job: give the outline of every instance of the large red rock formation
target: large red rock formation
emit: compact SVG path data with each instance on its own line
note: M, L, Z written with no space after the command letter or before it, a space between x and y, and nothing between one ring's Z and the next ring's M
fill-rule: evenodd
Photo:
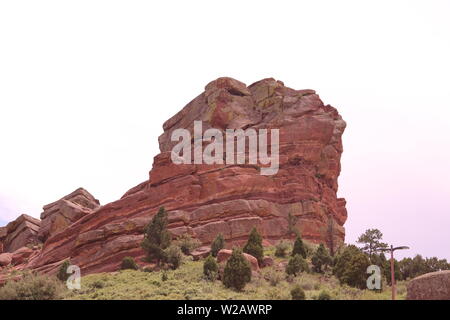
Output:
M40 253L29 261L27 267L46 272L53 272L64 259L70 258L71 262L81 267L83 274L96 272L116 270L124 256L142 257L144 253L140 247L144 227L162 205L169 211L169 227L174 237L187 232L207 246L220 231L229 244L245 241L252 227L257 227L267 243L291 236L289 230L295 224L305 239L335 247L344 240L344 223L347 217L344 200L336 197L342 149L341 137L346 125L335 108L324 104L314 90L294 90L273 79L264 79L249 86L230 78L220 78L208 84L203 92L163 125L164 133L159 137L160 153L155 157L149 179L128 191L121 199L80 215L64 224L63 228L56 228L58 232L42 231L47 238ZM203 130L210 128L226 129L253 128L279 129L280 139L280 170L274 175L261 175L259 165L203 164L188 164L176 165L171 160L171 149L176 142L171 142L171 133L178 128L186 128L192 132L194 120L203 120ZM46 220L51 212L61 210L46 206L43 216L44 229L49 231Z

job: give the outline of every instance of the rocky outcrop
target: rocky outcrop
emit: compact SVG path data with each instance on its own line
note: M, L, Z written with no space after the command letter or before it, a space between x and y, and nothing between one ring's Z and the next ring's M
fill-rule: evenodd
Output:
M2 242L3 252L13 252L18 249L25 246L30 245L36 244L39 242L37 236L40 226L41 221L25 214L21 214L17 219L10 223L0 231L0 241Z
M420 276L413 279L408 283L407 288L407 300L450 300L450 270L445 271L441 271L429 273Z
M324 243L333 248L343 242L345 234L343 226L347 217L344 199L337 198L338 178L340 171L340 157L343 150L341 137L346 125L335 108L324 104L314 90L295 90L287 87L280 81L265 79L248 86L232 78L220 78L208 84L203 92L163 125L164 133L159 137L160 153L155 158L148 180L131 189L119 200L99 207L97 202L84 192L78 192L74 198L83 199L82 204L74 199L73 194L44 207L42 230L38 233L45 242L40 254L30 258L28 267L43 272L53 272L63 260L70 258L71 262L81 267L83 274L117 270L123 256L144 257L140 246L143 236L143 229L160 207L164 206L169 213L169 229L174 237L187 232L207 247L219 232L223 234L229 248L246 240L251 229L256 226L267 244L291 236L290 228L297 227L305 239L319 243ZM171 141L171 136L175 129L183 128L193 133L195 120L202 120L203 132L209 128L225 129L279 129L279 171L273 175L261 175L262 164L175 164L171 159L171 151L176 142Z
M70 194L65 196L59 200L44 206L41 215L41 227L38 234L40 240L45 241L50 236L59 233L83 216L93 212L100 207L99 201L92 196L89 192L82 188L79 188Z

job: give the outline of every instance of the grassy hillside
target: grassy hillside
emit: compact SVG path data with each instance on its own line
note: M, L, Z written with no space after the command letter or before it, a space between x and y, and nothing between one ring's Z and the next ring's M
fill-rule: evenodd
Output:
M290 292L294 285L298 284L304 289L307 299L316 299L322 291L328 292L332 299L342 300L353 299L373 300L391 299L390 287L385 287L381 293L368 290L362 290L339 284L338 280L328 272L324 274L310 273L304 273L294 278L287 278L285 273L275 267L269 267L261 269L261 274L253 278L243 291L239 292L226 288L219 280L212 282L203 279L203 261L193 261L187 257L179 269L166 271L167 280L163 281L163 271L151 272L128 270L119 271L114 273L106 273L89 275L82 278L81 290L72 292L67 295L65 299L212 299L291 299ZM397 299L405 299L406 293L406 282L399 282L397 286ZM273 253L273 248L267 248L265 254L273 257L276 265L286 259L274 258Z

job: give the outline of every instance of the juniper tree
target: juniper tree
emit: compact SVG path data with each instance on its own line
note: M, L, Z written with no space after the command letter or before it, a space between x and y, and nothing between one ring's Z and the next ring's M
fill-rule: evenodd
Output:
M295 239L294 246L292 252L292 256L295 256L297 253L305 259L307 255L305 246L299 234L297 234L296 241Z
M243 252L251 255L257 258L258 262L261 263L264 255L264 252L262 244L262 238L255 227L253 227L249 236L249 238L246 244L243 249Z
M244 256L240 248L234 248L231 256L228 260L224 269L223 282L224 285L229 288L233 288L239 291L245 287L246 283L250 282L251 278L251 268L250 264Z
M225 244L225 241L222 234L220 232L213 241L211 245L211 253L213 257L216 257L219 251L224 248Z
M146 251L148 260L156 260L158 265L160 265L160 262L165 260L166 254L164 250L170 246L171 240L171 236L167 229L168 220L167 217L167 213L163 207L161 207L158 212L151 221L146 227L144 231L144 239L141 244L142 248Z

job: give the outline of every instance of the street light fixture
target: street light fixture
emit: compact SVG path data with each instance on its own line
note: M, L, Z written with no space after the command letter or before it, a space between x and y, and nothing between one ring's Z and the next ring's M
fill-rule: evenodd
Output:
M396 247L394 248L392 244L390 247L391 248L381 248L377 250L382 251L389 251L391 256L390 262L391 272L391 280L392 296L392 300L395 300L396 298L396 284L395 280L394 263L394 257L393 255L395 250L399 250L408 249L410 248L407 246L402 246Z

